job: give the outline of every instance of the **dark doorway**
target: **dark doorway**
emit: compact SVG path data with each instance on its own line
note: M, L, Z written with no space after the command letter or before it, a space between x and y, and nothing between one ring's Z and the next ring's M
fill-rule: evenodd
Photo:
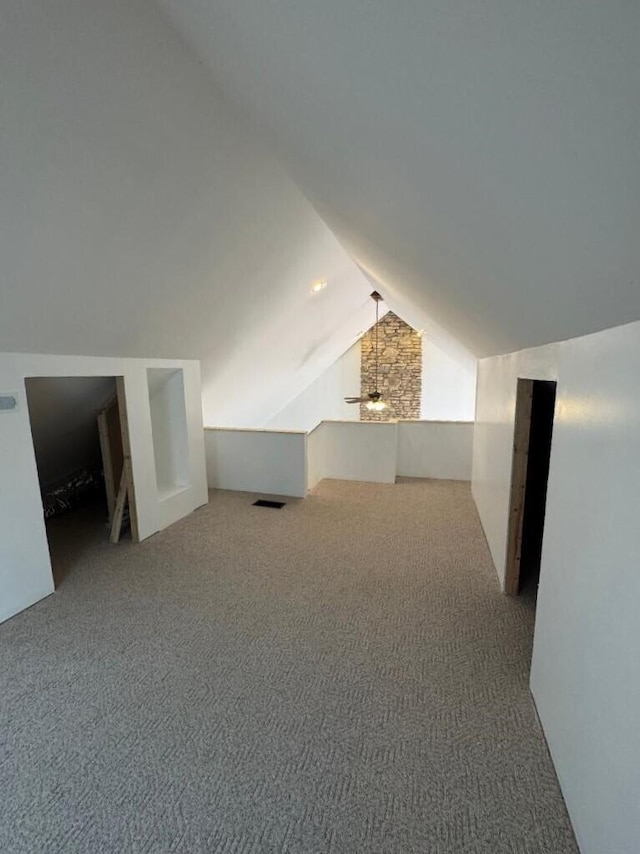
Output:
M519 592L526 590L537 590L539 578L547 492L556 391L556 382L536 380L533 384L533 391L531 417L522 537Z
M79 558L98 543L108 541L110 509L107 500L97 414L107 401L116 400L116 377L27 377L25 383L30 422L55 586L59 586L77 563Z
M510 519L505 582L505 592L510 595L517 595L522 592L535 596L539 578L552 438L556 391L556 381L519 379L517 392L510 508Z

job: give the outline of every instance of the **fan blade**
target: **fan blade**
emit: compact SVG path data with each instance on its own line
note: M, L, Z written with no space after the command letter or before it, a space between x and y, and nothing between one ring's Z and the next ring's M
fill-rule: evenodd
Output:
M355 397L351 398L344 398L344 399L347 404L364 403L368 402L370 398L358 398Z

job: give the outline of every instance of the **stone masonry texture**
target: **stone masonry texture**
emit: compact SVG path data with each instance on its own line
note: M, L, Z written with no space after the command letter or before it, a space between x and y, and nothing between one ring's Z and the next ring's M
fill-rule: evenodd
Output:
M377 323L378 341L378 390L389 407L381 412L369 411L364 404L360 406L360 421L386 421L398 419L420 419L422 379L422 338L416 331L394 313L389 312ZM363 336L361 343L361 397L376 390L375 357L376 325Z

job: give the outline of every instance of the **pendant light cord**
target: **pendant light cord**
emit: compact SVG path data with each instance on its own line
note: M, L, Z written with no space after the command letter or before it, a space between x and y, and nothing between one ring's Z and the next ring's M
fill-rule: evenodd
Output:
M375 392L378 393L379 392L378 383L378 334L379 312L379 303L376 299L376 316L375 339Z

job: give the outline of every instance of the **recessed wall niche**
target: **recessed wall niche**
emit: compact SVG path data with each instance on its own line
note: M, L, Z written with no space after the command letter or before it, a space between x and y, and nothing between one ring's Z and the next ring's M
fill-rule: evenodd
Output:
M147 368L147 374L158 499L162 500L190 486L187 422L185 400L183 372L179 369Z

